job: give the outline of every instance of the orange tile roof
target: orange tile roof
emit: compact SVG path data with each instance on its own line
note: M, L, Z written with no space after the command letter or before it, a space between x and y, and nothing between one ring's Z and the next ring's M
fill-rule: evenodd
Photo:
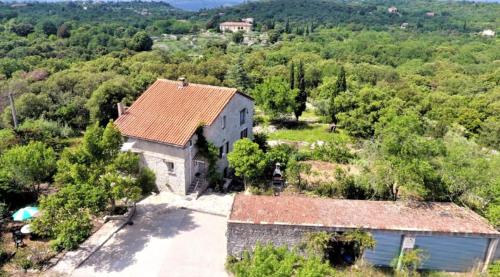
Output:
M251 23L245 22L224 22L219 25L224 26L233 26L248 27L252 27L253 25Z
M463 234L477 234L490 237L500 237L500 233L484 219L467 208L460 207L453 203L431 202L376 201L360 200L349 200L318 198L298 196L251 196L240 194L235 197L230 217L229 222L239 223L289 225L320 226L344 229L356 229L401 231L416 232L454 233Z
M233 96L238 93L237 89L196 84L189 84L182 86L180 81L175 81L159 79L152 85L116 120L115 124L124 136L131 137L178 146L185 146L200 124L211 125Z

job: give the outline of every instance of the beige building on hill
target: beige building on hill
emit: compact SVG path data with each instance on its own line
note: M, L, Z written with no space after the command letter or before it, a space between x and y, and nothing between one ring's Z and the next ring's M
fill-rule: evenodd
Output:
M222 174L227 176L229 171L226 155L232 150L234 142L242 138L253 138L252 130L254 106L252 98L234 88L228 88L197 84L191 84L184 80L180 81L162 80L157 81L152 85L127 109L119 105L119 118L114 122L126 140L122 150L135 152L140 155L142 165L151 169L156 174L156 185L160 191L170 191L183 195L205 189L208 184L206 179L208 167L207 160L199 155L196 145L197 138L196 131L199 126L203 126L203 133L206 139L218 148L219 159L217 163L217 168Z
M242 31L247 33L251 32L253 24L252 24L248 22L222 22L219 27L221 32L237 32Z
M495 35L495 31L494 31L490 29L486 29L481 32L481 36L486 37L494 37Z
M398 9L394 6L392 6L387 9L389 13L394 13L392 14L397 13L398 13Z

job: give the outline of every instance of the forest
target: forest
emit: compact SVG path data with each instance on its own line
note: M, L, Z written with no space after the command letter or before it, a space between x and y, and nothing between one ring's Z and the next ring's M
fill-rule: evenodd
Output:
M54 250L73 249L92 232L94 217L116 213L123 201L136 201L153 190L154 176L150 171L139 168L137 156L120 152L121 138L112 121L117 118L116 103L132 103L156 78L176 79L183 75L189 82L236 87L256 100L255 127L261 131L253 142L243 140L231 154L236 175L250 180L253 193L269 194L266 182L276 162L281 162L291 192L326 197L354 199L430 201L450 201L474 210L498 228L500 223L500 50L497 37L480 36L483 29L500 30L500 5L487 3L430 1L400 1L270 0L247 3L234 7L192 12L183 11L161 2L93 3L79 2L13 4L0 2L0 211L2 219L26 204L36 204L46 211L34 224L38 234L51 240ZM219 22L255 17L253 34L223 34L218 31ZM243 155L256 157L251 169L236 162ZM327 166L329 174L314 172L319 165ZM9 94L15 103L16 121L13 120ZM390 5L398 8L397 15L387 12ZM332 123L336 132L329 132Z

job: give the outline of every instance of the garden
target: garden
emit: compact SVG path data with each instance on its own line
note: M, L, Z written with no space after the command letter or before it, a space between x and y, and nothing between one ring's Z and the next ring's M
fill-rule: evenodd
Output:
M31 270L43 270L52 265L63 250L73 250L103 224L105 215L119 215L124 213L140 199L155 190L154 175L151 171L139 167L138 157L131 153L120 152L122 137L112 124L102 127L96 123L88 128L80 142L59 152L55 151L52 147L40 142L31 142L26 145L12 146L1 153L2 194L6 196L4 200L2 226L2 237L0 252L2 258L3 270L10 274L17 274ZM13 141L18 139L18 133L12 133Z

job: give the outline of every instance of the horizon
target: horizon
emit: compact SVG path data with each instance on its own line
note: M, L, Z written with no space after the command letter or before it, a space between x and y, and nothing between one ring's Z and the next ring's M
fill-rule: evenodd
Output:
M257 2L261 0L170 0L148 1L144 1L145 2L164 2L169 4L176 8L183 10L188 11L196 12L205 9L213 9L223 7L229 7L234 6L248 2ZM34 2L43 3L68 2L88 2L83 0L70 1L66 0L46 0L42 1L38 0L5 0L0 2L9 3L36 3ZM466 0L464 1L471 2L496 3L500 3L500 0ZM102 0L102 2L130 2L134 0ZM462 2L457 0L453 0L457 2ZM93 1L96 2L101 2L99 1Z

